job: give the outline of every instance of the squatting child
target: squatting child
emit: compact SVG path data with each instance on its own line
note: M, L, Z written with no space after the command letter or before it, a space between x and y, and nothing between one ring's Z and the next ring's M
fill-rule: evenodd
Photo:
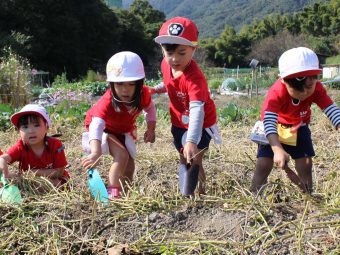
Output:
M3 173L5 178L8 178L14 175L9 172L8 165L18 161L20 173L27 171L31 171L37 176L46 177L55 187L59 187L67 182L70 177L68 172L64 169L67 165L67 161L65 156L64 147L59 139L47 136L47 132L51 124L51 121L45 108L36 104L29 104L25 106L18 112L11 116L11 123L17 128L20 137L16 144L8 149L9 150L0 156L0 169Z
M145 72L142 60L137 54L127 51L123 51L112 56L109 60L106 68L107 80L109 87L105 93L87 112L85 120L85 125L88 132L89 148L86 149L87 143L84 149L88 151L89 155L85 156L82 161L82 165L86 168L91 167L105 150L112 156L114 161L109 170L109 182L108 191L110 199L119 198L122 187L121 185L132 181L135 169L136 148L135 144L136 134L136 119L140 114L143 109L147 123L147 129L144 135L144 142L149 142L153 143L155 139L156 111L148 87L144 85Z
M309 125L311 117L311 105L314 103L323 111L337 130L340 131L340 109L332 100L328 95L325 89L318 79L317 75L321 73L317 55L310 49L303 47L299 47L290 49L283 53L279 59L279 67L280 77L272 86L269 90L262 107L261 119L263 120L265 134L269 142L269 145L258 145L256 169L252 181L251 191L255 192L259 191L266 182L274 163L279 167L283 169L292 156L295 162L295 165L298 175L305 186L308 192L312 192L313 187L312 178L312 158L315 154L313 147Z

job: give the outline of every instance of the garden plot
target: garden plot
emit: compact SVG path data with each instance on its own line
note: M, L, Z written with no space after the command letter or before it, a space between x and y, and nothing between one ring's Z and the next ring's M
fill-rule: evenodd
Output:
M224 143L219 147L212 145L205 157L205 167L207 174L207 195L191 200L183 197L179 194L177 168L178 155L173 147L168 118L162 115L158 123L156 143L150 145L142 142L141 136L146 126L139 121L139 137L137 144L136 176L133 184L121 199L114 200L104 207L93 200L87 186L87 174L79 165L82 154L80 142L83 129L82 122L72 127L63 123L57 123L70 165L68 169L72 177L68 189L59 192L50 187L48 194L38 194L30 188L30 182L41 182L48 187L49 183L27 174L18 183L25 201L19 206L15 207L0 203L0 250L2 254L108 254L109 251L116 254L339 254L340 202L339 198L340 184L339 170L340 152L339 133L335 132L326 117L319 111L315 110L311 126L316 153L313 170L316 196L312 197L301 194L297 187L290 183L282 170L274 169L263 196L255 197L248 190L255 165L256 155L256 145L249 140L250 132L255 120L251 115L220 125ZM0 132L0 147L5 150L18 139L14 129ZM111 159L107 156L103 156L98 169L106 182ZM220 107L228 106L233 99L226 97L217 98L216 104ZM249 101L244 102L238 101L234 102L240 110L248 107ZM11 170L15 171L15 166L11 166Z

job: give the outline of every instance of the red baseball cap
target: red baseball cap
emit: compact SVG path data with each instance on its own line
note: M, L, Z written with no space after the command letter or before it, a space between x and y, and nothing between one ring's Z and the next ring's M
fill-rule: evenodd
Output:
M198 43L198 31L197 27L195 23L189 19L184 17L174 17L165 22L162 26L159 32L159 36L155 37L155 42L162 44L174 44L187 45L191 46L196 47Z

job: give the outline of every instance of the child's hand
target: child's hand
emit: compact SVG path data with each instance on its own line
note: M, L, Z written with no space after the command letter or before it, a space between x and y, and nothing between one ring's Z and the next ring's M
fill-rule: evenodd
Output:
M144 134L144 142L147 143L147 142L154 143L155 141L155 135L156 121L148 121L147 124L147 129L145 133Z
M288 153L282 148L276 148L278 149L274 150L274 164L281 168L284 168L287 163L288 163L290 158Z
M93 165L97 160L100 156L100 155L96 153L92 153L88 155L84 157L83 157L81 162L82 166L86 169L88 169L92 167L95 167L96 165L97 164Z
M154 143L155 141L155 130L149 129L144 133L144 142L147 143L147 142Z
M186 142L186 143L183 149L183 155L185 159L186 157L187 163L191 163L191 161L193 158L193 156L197 154L198 150L197 145L191 142Z
M156 94L156 90L152 87L149 87L149 93L152 95Z

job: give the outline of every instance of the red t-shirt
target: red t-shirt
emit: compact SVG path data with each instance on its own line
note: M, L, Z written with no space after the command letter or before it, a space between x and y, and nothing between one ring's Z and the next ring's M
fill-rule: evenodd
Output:
M0 149L0 155L4 154L3 153Z
M333 103L332 99L328 96L326 90L320 82L317 82L314 93L309 97L303 101L299 101L298 104L294 104L292 99L288 92L285 84L279 79L272 86L269 90L262 107L261 118L263 120L265 111L279 114L278 115L278 122L284 124L290 124L295 125L300 123L301 121L307 124L310 123L311 113L311 104L316 103L322 110L324 109Z
M204 102L204 119L203 128L210 127L216 123L216 108L214 103L210 96L207 83L204 75L194 60L191 61L184 71L182 75L174 79L172 76L171 69L164 58L161 64L161 66L163 77L163 81L170 99L170 109L171 121L174 126L188 129L188 123L182 123L182 115L188 115L189 111L189 105L190 101L200 101Z
M85 125L87 129L91 122L93 117L99 117L105 121L105 130L110 133L118 134L129 133L127 132L133 133L136 127L136 119L141 112L141 110L137 110L130 113L124 104L121 104L120 108L117 112L112 103L112 93L110 87L101 98L87 111L85 121ZM142 109L148 106L151 102L151 98L150 93L148 87L143 86L141 93L141 105Z
M67 166L67 162L64 151L64 148L60 140L55 138L49 137L47 139L47 145L44 150L42 155L38 158L34 153L29 147L24 145L23 141L21 139L17 141L17 143L8 150L7 153L11 158L10 164L17 161L19 162L19 167L20 171L26 171L30 169L53 169L65 167ZM69 178L69 173L65 170L63 176Z

